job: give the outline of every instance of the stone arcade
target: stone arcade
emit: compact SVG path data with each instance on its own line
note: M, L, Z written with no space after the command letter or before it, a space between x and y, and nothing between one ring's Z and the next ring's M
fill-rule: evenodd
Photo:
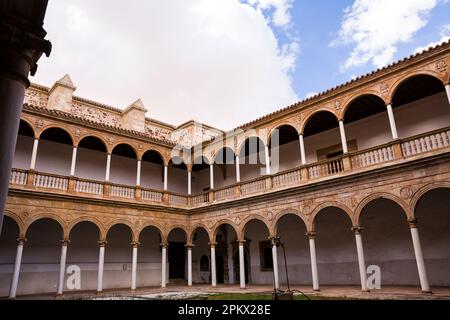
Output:
M367 291L367 267L372 265L380 267L382 286L415 286L425 292L450 284L450 44L446 43L303 101L226 133L218 129L191 121L177 127L146 117L146 107L139 99L123 111L73 95L77 88L66 75L51 88L33 85L26 91L0 244L0 296L13 298L24 295L48 293L61 294L76 290L99 292L109 289L126 288L130 289L201 284L216 286L259 284L282 286L286 283L283 252L274 244L279 236L286 247L290 282L318 290L323 286L358 286ZM80 286L67 286L69 265L80 269Z

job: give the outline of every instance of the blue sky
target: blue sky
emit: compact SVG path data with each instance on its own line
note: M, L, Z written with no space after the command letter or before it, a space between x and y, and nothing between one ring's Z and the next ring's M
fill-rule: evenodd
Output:
M140 97L148 110L147 116L176 125L192 119L224 130L228 130L304 99L309 94L323 91L411 54L419 48L448 39L450 35L450 0L325 0L321 1L291 0L98 0L60 0L50 1L44 25L53 44L53 51L50 59L41 59L38 74L32 81L49 86L68 73L77 87L76 95L124 109Z

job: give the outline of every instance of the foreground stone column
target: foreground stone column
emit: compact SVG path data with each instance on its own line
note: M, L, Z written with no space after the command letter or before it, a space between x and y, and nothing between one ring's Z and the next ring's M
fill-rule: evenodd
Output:
M352 228L353 232L354 232L355 236L357 251L359 269L361 285L361 289L365 292L368 291L367 286L367 272L363 248L362 234L361 233L363 229L363 228L358 226Z
M111 160L111 156L112 156L109 152L107 155L107 162L106 166L105 181L108 182L109 182L110 178L110 172Z
M168 166L164 166L164 191L167 191L168 187Z
M141 160L137 160L137 165L136 182L136 186L138 186L138 188L141 184L141 170L142 162Z
M39 142L39 139L35 138L37 139L34 139L33 147L32 152L31 158L30 167L31 170L35 170L36 164L37 155Z
M167 287L166 286L167 277L166 279L167 260L167 248L168 244L166 243L161 243L161 247L162 249L161 251L162 255L161 259L162 263L161 262L162 267L161 274L161 287L163 288Z
M344 122L343 120L339 120L339 124L341 140L343 151L344 154L347 154L348 152L348 148L346 136Z
M211 256L211 281L212 287L216 287L217 286L216 269L216 264L215 247L216 243L212 243L210 244Z
M192 193L192 172L188 170L188 195L191 195Z
M278 261L277 244L279 239L275 237L271 239L272 243L272 255L273 263L274 281L274 285L277 290L280 288L279 281L279 276Z
M214 188L214 165L212 164L210 164L210 189L213 190Z
M269 147L267 146L265 146L265 155L266 169L266 173L267 175L271 175L271 171L270 158Z
M299 136L299 140L301 156L301 163L302 165L306 165L306 155L305 151L304 138L303 134L300 134Z
M447 97L450 105L450 83L447 83L445 86L445 91L446 89Z
M392 104L388 104L387 107L388 114L390 125L393 140L397 140L399 138L398 135L397 128L394 115Z
M22 259L23 247L26 240L25 238L21 238L17 239L17 248L15 262L12 280L11 283L9 297L11 299L15 299L16 297L17 290L19 278Z
M61 243L61 248L60 265L58 281L57 295L62 295L63 293L64 285L64 281L66 266L67 249L70 242L69 240L62 240Z
M137 271L137 264L138 248L140 244L139 242L132 242L133 251L132 258L132 273L131 286L131 290L136 290Z
M71 163L70 176L75 176L76 165L77 155L77 148L75 145L73 148L72 159Z
M241 240L243 241L239 241L239 254L240 280L240 287L241 289L245 289L246 287L245 268L245 263L244 250L245 240Z
M103 283L104 265L105 247L107 243L106 241L99 241L99 255L98 274L98 279L97 292L102 292L103 290Z
M423 256L421 244L418 229L417 220L410 220L409 222L412 238L416 261L421 285L422 292L427 293L431 292L430 286L428 280L426 269Z
M316 256L315 237L315 233L310 231L307 235L309 239L310 250L311 262L312 274L313 286L313 290L315 291L320 291L318 275L317 260Z
M188 263L188 286L191 287L192 285L192 247L194 246L190 245L187 245L187 249Z
M235 162L236 160L235 166L236 164L236 182L239 183L240 183L241 179L240 172L240 159L239 155L236 155Z

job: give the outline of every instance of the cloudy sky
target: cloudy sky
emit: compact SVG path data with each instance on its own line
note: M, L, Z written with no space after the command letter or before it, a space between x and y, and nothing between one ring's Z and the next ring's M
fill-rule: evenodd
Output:
M360 75L450 38L450 5L448 0L325 0L319 1L297 0L50 0L45 25L54 48L51 57L41 59L38 75L32 81L49 86L68 72L77 87L77 95L123 109L140 97L149 111L147 116L176 125L192 119L227 130L284 107Z

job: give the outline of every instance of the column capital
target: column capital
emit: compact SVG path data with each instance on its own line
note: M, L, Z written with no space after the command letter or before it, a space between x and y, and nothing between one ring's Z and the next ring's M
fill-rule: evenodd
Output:
M280 244L281 243L280 238L279 236L272 236L268 238L271 242L273 246L274 245L278 247Z
M359 226L353 226L351 229L351 230L355 235L360 234L361 234L364 229L363 227Z
M61 245L64 246L68 246L70 243L71 242L70 239L62 239L64 240L60 240Z
M410 229L417 229L418 227L418 220L416 219L409 219L408 222Z
M215 248L217 244L217 242L209 242L208 244L210 248Z
M138 241L134 241L132 242L131 243L131 244L133 248L137 248L142 244Z
M169 243L167 242L161 242L160 245L162 248L167 248L169 245Z
M312 240L310 239L315 239L316 235L317 234L313 231L309 232L307 232L306 235L308 238L308 239Z
M99 246L101 247L105 247L107 245L107 241L105 240L102 240L98 241Z
M244 244L248 241L244 239L242 240L237 240L238 245L246 245Z
M450 88L450 81L446 81L448 82L444 82L444 86L449 86Z
M187 243L185 246L188 250L192 250L195 245L191 243Z
M18 237L20 238L16 239L18 245L22 245L26 243L27 242L27 238L23 237Z

